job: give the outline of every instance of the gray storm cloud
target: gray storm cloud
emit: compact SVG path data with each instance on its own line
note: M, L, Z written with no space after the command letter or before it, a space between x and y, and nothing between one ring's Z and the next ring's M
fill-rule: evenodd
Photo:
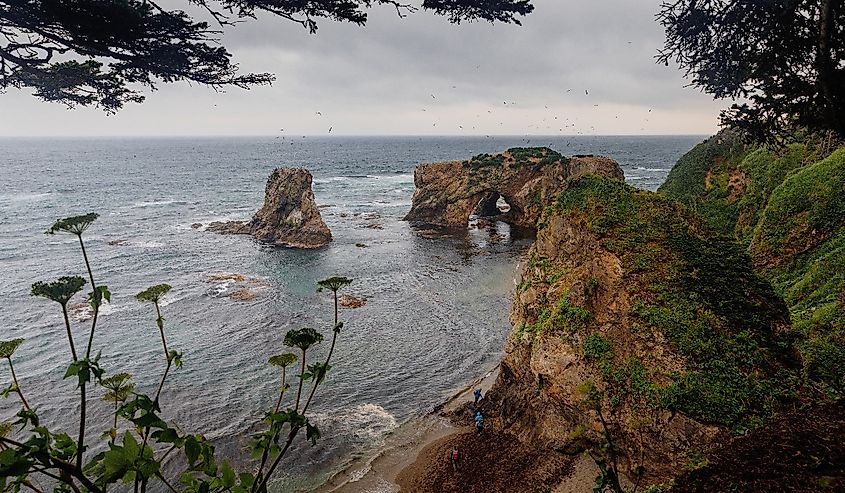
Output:
M276 84L247 91L232 89L223 93L185 84L162 86L141 105L130 106L114 117L93 109L68 110L40 102L26 94L12 91L0 97L0 135L271 135L326 134L331 126L333 135L396 134L651 134L710 133L715 130L718 110L728 104L688 87L677 68L657 65L653 59L663 40L663 31L654 18L660 2L641 0L537 0L535 12L523 20L523 27L483 23L451 25L443 18L420 12L400 19L390 7L372 9L367 27L322 22L315 36L294 24L267 16L227 31L223 40L245 71L276 73Z

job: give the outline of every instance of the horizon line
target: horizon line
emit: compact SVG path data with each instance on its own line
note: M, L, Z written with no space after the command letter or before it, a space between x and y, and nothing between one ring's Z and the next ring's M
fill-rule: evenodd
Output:
M323 138L327 139L344 138L483 138L554 138L593 137L697 137L714 135L709 133L652 134L619 133L615 134L463 134L337 134L333 135L323 134L297 134L286 133L284 134L174 134L100 135L0 135L0 139L121 139L134 138L138 139L147 138L154 139L177 138L276 138L284 137L289 138Z

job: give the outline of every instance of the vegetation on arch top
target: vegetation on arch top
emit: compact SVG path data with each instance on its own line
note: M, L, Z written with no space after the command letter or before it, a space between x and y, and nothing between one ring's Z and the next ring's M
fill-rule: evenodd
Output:
M226 48L219 44L223 31L238 23L269 14L296 23L314 33L319 19L363 25L367 23L367 10L374 5L393 7L400 18L421 8L446 17L452 23L483 21L520 24L519 18L533 12L532 0L423 0L421 6L393 0L183 0L160 5L143 0L0 0L0 92L10 88L31 90L41 100L74 106L97 106L112 114L129 102L141 103L145 97L136 87L154 90L160 84L185 81L217 88L231 86L245 88L272 83L274 76L268 73L241 73Z
M544 167L559 164L567 164L570 160L558 152L546 147L516 147L499 154L480 154L473 157L469 160L463 162L463 166L472 168L474 170L479 170L483 168L492 168L506 166L514 168L525 167L530 167L535 170L539 170Z

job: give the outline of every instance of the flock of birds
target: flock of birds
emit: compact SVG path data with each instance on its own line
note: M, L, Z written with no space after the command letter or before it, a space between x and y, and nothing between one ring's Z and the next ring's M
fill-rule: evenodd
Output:
M538 124L531 124L527 125L527 129L535 129L539 131L546 130L550 130L554 131L554 127L558 127L558 132L563 134L564 130L571 127L578 135L583 135L585 131L578 128L577 122L566 117L562 119L557 115L549 115L541 120ZM648 109L647 114L643 121L643 127L639 130L645 130L645 126L648 122L653 109ZM516 101L506 101L501 102L504 107L514 107L518 106ZM286 140L285 129L280 128L280 135L275 138L279 139ZM315 111L315 118L321 118L324 116L322 111ZM328 126L327 134L331 134L334 128L333 124ZM431 100L438 100L436 93L430 93ZM590 133L595 133L596 126L589 126ZM590 96L589 89L585 89L584 92L585 98ZM460 131L465 129L464 124L458 124L457 127ZM492 109L487 110L488 115L494 115L494 110ZM467 125L473 130L477 130L477 125ZM572 93L572 88L564 90L566 94ZM428 112L429 108L423 107L420 112ZM548 105L544 105L545 110L549 111L552 109ZM437 127L438 122L436 121L432 123L433 129ZM505 122L499 120L498 125L503 127ZM530 139L522 139L526 144L530 143ZM593 104L594 109L601 106L598 104ZM477 119L481 119L481 114L476 114ZM457 86L451 85L452 90L457 89ZM614 119L619 119L621 115L617 114ZM492 138L491 135L486 135L487 138ZM307 138L303 134L302 138Z

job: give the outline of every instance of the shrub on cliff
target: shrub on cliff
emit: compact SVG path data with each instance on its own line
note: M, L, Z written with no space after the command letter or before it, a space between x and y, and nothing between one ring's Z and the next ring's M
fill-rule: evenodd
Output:
M789 306L793 325L802 340L798 342L807 378L837 395L845 393L845 329L843 323L845 308L839 295L845 288L843 261L845 257L845 210L841 198L845 185L845 149L842 140L828 133L798 132L789 139L785 147L773 148L763 145L750 145L742 152L727 155L718 151L712 138L680 159L661 189L661 193L690 205L710 226L748 246L761 275L770 280ZM702 146L711 148L704 153Z
M93 342L100 309L112 296L107 286L96 284L82 236L97 218L95 213L58 220L47 233L70 233L78 239L91 288L88 298L93 314L86 344L77 350L66 305L87 283L82 277L63 277L54 282L36 282L32 288L32 295L43 297L60 305L69 346L69 363L64 379L71 378L79 392L78 433L69 434L40 419L38 404L25 399L26 378L20 379L14 370L13 356L24 341L20 339L0 342L0 356L8 361L12 382L1 394L5 397L15 394L22 404L15 422L0 424L0 490L17 492L23 487L41 493L43 482L53 486L57 492L103 493L115 487L132 484L135 492L146 492L148 486L163 490L197 493L229 492L234 493L266 493L269 482L294 442L304 431L306 439L314 443L320 438L320 431L310 420L307 413L317 390L331 368L330 360L343 323L338 320L338 290L350 283L351 279L335 277L319 282L319 288L332 290L335 305L331 347L325 361L306 365L307 350L324 339L320 333L311 328L288 331L284 343L301 350L295 403L282 409L283 397L290 386L286 380L286 368L296 362L297 357L290 353L270 357L269 363L282 368L280 391L275 408L264 413L262 429L251 436L250 449L261 461L257 468L237 474L228 461L215 458L215 446L201 434L188 433L162 418L161 394L171 370L181 368L183 354L168 347L161 302L172 287L166 284L155 285L137 294L135 299L153 306L155 325L160 337L164 368L154 396L138 393L129 373L117 372L109 376L100 363L101 348L93 355ZM88 406L92 404L90 390L99 386L106 390L102 399L113 403L107 422L108 431L99 437L90 437ZM183 454L184 469L175 482L173 476L163 470L164 461L175 452ZM91 449L100 449L97 454L87 453Z

